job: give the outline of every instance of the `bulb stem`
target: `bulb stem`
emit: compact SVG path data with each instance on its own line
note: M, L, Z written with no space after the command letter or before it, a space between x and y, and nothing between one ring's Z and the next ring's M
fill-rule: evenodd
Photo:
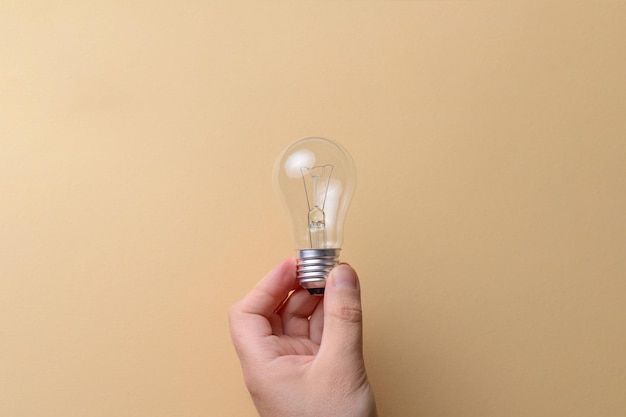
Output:
M297 268L297 277L301 286L309 291L310 294L319 296L323 295L327 277L330 272L339 262L339 256L340 248L331 248L329 249L302 249L298 250Z

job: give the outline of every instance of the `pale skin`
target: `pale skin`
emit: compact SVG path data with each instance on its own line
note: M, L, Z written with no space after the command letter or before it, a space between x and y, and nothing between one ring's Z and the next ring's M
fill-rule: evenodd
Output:
M312 296L297 285L295 259L287 259L266 276L242 299L230 308L229 317L232 339L241 363L245 382L260 417L377 417L374 395L367 377L362 350L362 316L359 281L356 272L348 264L342 264L333 269L327 280L324 298Z

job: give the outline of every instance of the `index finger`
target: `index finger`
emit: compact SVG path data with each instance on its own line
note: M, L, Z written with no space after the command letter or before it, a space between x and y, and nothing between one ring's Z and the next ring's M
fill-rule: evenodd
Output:
M289 294L296 286L296 267L294 258L288 258L280 264L268 274L237 304L241 312L248 314L254 314L263 316L269 318L281 305Z
M295 260L291 258L285 260L256 285L246 296L230 308L229 317L232 337L236 345L240 339L248 337L268 336L272 334L272 327L270 319L273 314L282 304L296 284Z
M277 317L272 317L274 313L282 304L296 284L296 271L295 260L291 258L284 261L272 271L262 280L242 299L231 307L229 314L230 327L232 340L239 356L243 360L252 354L260 348L260 339L273 335L271 320Z

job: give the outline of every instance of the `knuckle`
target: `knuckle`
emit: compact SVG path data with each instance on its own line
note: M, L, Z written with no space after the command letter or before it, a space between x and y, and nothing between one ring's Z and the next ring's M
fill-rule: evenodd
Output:
M260 394L263 387L263 384L259 382L258 378L253 374L248 373L244 373L244 382L247 389L252 395L256 396Z
M241 307L241 301L240 301L233 304L231 305L228 310L228 317L230 322L231 322L239 317L240 317L242 308Z
M228 310L228 317L229 321L231 321L235 312L235 309L233 304Z
M342 321L352 323L362 323L362 308L358 305L342 305L337 308L334 312L335 317L336 317Z

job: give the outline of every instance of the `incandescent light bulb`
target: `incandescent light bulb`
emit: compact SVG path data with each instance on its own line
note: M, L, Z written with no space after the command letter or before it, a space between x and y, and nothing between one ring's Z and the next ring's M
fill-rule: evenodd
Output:
M356 185L356 170L351 156L342 146L328 139L314 137L298 140L283 151L277 160L274 169L274 181L281 194L291 217L292 230L294 247L297 252L297 277L301 286L314 295L323 295L327 276L331 269L338 264L339 253L343 242L343 230L345 217Z

